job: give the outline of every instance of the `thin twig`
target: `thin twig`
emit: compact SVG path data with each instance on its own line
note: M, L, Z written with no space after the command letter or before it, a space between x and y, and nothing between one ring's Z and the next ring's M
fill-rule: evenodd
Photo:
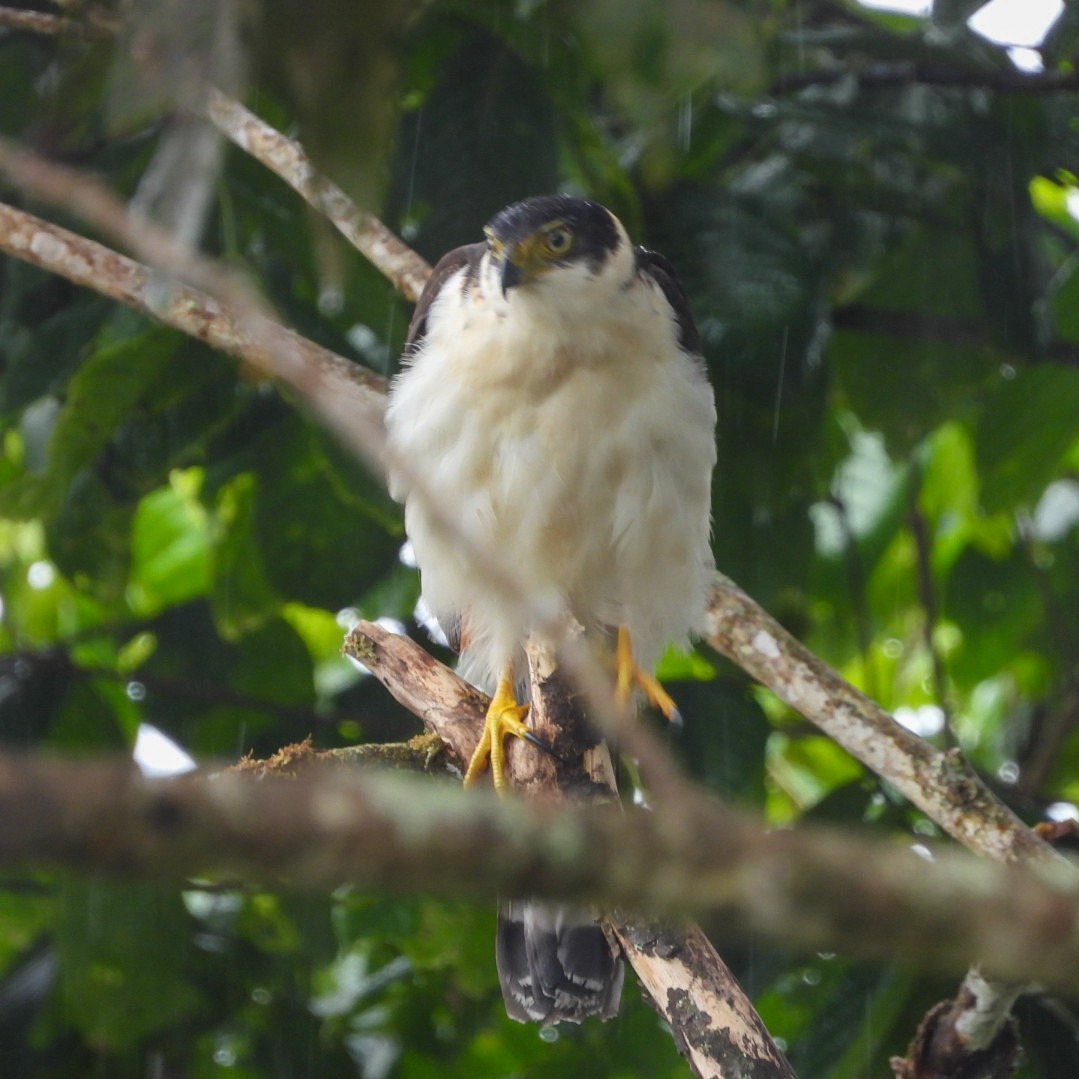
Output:
M1072 93L1079 89L1079 76L1073 71L1052 71L1033 73L1004 69L976 72L926 63L904 61L896 63L882 63L862 68L846 65L820 70L803 72L782 76L771 85L769 92L772 96L782 96L812 87L850 81L864 87L906 85L927 85L1034 95Z
M1002 862L1055 861L1060 858L991 793L964 759L956 751L941 752L906 729L800 643L730 580L720 575L711 596L707 617L706 641L769 688L909 799L947 832L970 849Z
M89 18L75 19L43 12L2 6L0 10L0 29L28 32L44 36L75 37L87 40L103 40L112 37L116 29L113 16L103 10L91 9Z
M431 271L430 265L405 244L374 215L361 209L338 187L315 169L299 144L272 128L234 99L215 89L210 89L206 95L205 113L223 134L290 185L306 202L330 221L352 245L386 276L407 299L417 301Z

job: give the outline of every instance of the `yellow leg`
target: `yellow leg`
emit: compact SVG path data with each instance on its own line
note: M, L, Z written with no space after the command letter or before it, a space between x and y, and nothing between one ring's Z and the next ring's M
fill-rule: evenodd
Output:
M616 699L623 704L627 703L634 686L639 687L644 693L650 705L656 708L671 722L681 723L681 716L673 700L660 683L652 674L638 667L633 657L629 631L625 626L620 626L617 631L616 652Z
M470 761L464 779L464 785L471 786L481 774L489 761L495 790L501 792L507 787L504 765L504 738L509 734L532 741L532 734L522 720L530 706L518 704L515 699L511 669L502 673L486 714L482 736Z

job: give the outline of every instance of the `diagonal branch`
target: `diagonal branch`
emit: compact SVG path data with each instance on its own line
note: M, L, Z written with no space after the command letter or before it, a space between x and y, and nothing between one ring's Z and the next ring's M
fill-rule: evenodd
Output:
M796 1079L744 991L705 934L695 924L646 922L621 912L610 912L604 921L619 942L649 999L673 1029L677 1046L696 1075L727 1079L750 1074L759 1079ZM587 727L567 680L560 675L554 650L531 641L528 648L532 697L529 726L558 756L547 755L517 740L507 748L506 762L514 787L547 805L559 804L589 796L602 798L615 790L613 769L607 749ZM348 634L343 651L364 664L398 701L422 719L428 729L441 738L461 769L472 755L489 700L407 638L391 633L374 623L361 622ZM681 793L684 804L696 797L683 779ZM654 759L650 746L645 754Z
M956 839L975 852L1003 862L1059 862L1059 856L990 792L958 751L941 752L905 728L811 652L730 580L721 576L712 592L707 617L706 641L779 696L901 793Z
M207 93L205 108L207 115L223 134L285 181L314 209L325 216L341 233L355 249L377 267L408 300L417 301L431 271L431 266L372 214L362 210L334 183L316 171L300 145L261 120L233 98L211 88Z
M696 1076L731 1079L750 1074L757 1079L797 1079L745 992L700 927L688 921L648 922L616 911L607 913L604 922L619 943L648 998L671 1027L677 1047ZM556 747L558 758L541 754L523 743L509 748L517 750L508 760L512 782L519 788L526 779L531 793L567 802L585 796L606 801L619 797L610 749L591 728L583 709L589 698L575 694L572 673L567 677L556 649L533 640L526 645L531 691L530 727L547 744ZM658 763L667 758L640 725L623 723L619 729L636 734L633 748L645 775L654 774ZM698 797L686 779L664 774L662 813L667 813L676 799L675 811L692 806ZM583 628L576 626L575 634L583 637Z
M256 370L264 371L272 365L265 339L250 333L232 309L203 291L181 284L172 284L163 303L160 277L145 265L89 239L22 210L0 202L0 250L101 294L240 360ZM381 413L385 380L277 323L266 327L306 365L324 372L359 411Z

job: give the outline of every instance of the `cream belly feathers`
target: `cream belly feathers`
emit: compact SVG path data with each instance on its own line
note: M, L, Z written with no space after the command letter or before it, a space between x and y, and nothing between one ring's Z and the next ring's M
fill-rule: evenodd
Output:
M426 313L425 331L394 384L387 414L390 446L446 508L517 576L527 595L568 610L587 628L627 626L638 665L649 670L668 641L682 642L699 626L713 566L710 544L710 494L716 412L700 358L680 347L677 317L660 285L638 265L638 255L613 215L619 243L600 266L570 262L504 294L491 250L456 269L444 282ZM461 671L487 690L533 629L524 613L491 587L481 566L435 526L422 496L413 498L407 475L391 473L391 494L406 504L406 528L415 550L426 606L448 631L461 618L467 626Z

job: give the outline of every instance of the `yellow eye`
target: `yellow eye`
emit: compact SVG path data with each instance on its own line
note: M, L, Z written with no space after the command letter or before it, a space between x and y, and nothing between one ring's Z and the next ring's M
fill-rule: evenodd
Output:
M545 249L554 256L562 256L568 252L572 244L572 234L568 227L562 226L556 226L545 234Z

